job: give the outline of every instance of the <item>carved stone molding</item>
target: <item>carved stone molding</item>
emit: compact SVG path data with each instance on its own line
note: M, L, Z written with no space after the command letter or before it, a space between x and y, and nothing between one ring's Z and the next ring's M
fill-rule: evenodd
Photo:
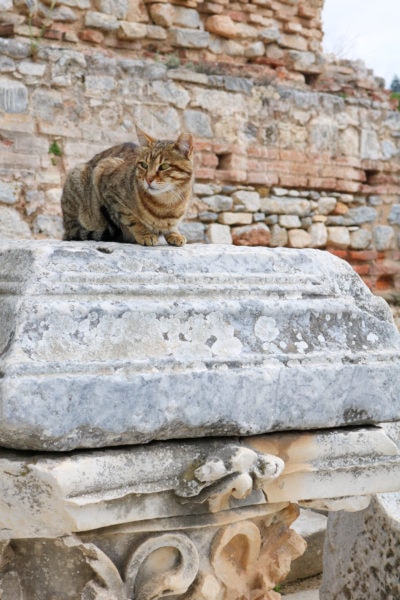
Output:
M289 573L291 561L304 553L305 543L299 535L290 529L290 524L297 518L298 510L295 504L282 509L263 514L255 509L253 518L245 518L245 511L228 511L227 522L221 526L214 515L203 515L201 521L186 522L181 518L180 528L168 531L162 529L168 524L161 520L155 533L156 522L149 523L148 532L143 523L140 532L133 524L51 539L13 540L3 543L0 549L0 596L2 600L95 600L156 600L170 596L184 600L276 600L281 596L272 589Z

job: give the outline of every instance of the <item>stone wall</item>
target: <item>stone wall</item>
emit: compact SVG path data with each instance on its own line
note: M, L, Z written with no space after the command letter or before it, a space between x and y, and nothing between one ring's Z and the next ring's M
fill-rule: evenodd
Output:
M326 248L347 260L375 291L390 293L394 299L400 287L400 192L399 157L400 113L394 110L383 84L363 64L340 61L321 55L321 0L286 0L151 2L112 0L25 3L18 0L0 0L0 123L0 235L8 237L60 237L62 233L59 200L66 170L110 145L134 139L134 122L150 133L163 138L173 137L183 130L194 133L196 152L196 179L194 200L184 227L190 241L258 245Z

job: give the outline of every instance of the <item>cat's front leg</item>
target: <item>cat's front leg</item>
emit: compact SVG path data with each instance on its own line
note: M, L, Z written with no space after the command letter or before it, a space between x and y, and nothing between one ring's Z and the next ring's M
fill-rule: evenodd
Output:
M177 230L179 229L172 229L164 234L164 236L168 244L175 246L183 246L187 241L186 237Z
M155 246L158 244L159 236L145 227L145 226L139 223L137 223L130 227L129 230L135 238L136 242L142 245L149 246Z

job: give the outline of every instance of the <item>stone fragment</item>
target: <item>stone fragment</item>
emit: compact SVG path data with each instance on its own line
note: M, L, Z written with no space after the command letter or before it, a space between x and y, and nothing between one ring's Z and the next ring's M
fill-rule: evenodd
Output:
M347 248L350 244L350 233L347 227L337 226L339 227L327 227L328 235L328 243L339 248Z
M128 0L96 0L95 4L98 11L107 14L112 15L118 19L125 19L127 15L129 4Z
M201 28L202 24L198 11L192 8L187 8L183 6L173 6L173 24L179 27L188 28L196 30Z
M322 215L327 215L333 212L335 209L337 203L337 199L333 197L327 197L323 196L318 199L318 213Z
M260 206L260 197L258 193L259 192L243 190L239 190L231 194L235 205L240 204L244 206L247 211L251 212L255 212L259 210Z
M364 600L366 591L370 598L400 598L400 584L398 576L400 565L400 556L398 550L400 543L400 493L380 494L373 498L369 507L360 512L333 512L329 514L324 551L324 564L321 597L325 600L332 600L349 597L353 600Z
M232 244L232 240L231 231L229 226L215 223L209 225L206 235L207 242L211 244Z
M289 245L294 248L305 248L310 247L311 243L311 235L306 231L302 229L290 229L288 232Z
M245 246L268 246L270 242L271 236L270 229L263 222L256 225L232 228L232 240L234 245Z
M162 27L169 28L173 26L174 11L173 7L170 3L164 4L155 3L150 5L150 16L154 23Z
M390 224L395 225L400 225L400 204L393 204L388 219Z
M186 237L188 243L203 243L205 236L205 227L202 223L194 222L182 222L179 228L180 232Z
M31 231L27 223L23 221L19 213L15 209L8 207L0 206L0 240L7 239L28 239L32 237Z
M45 235L47 237L55 239L62 239L63 234L64 232L62 218L58 216L46 215L38 215L34 223L34 232Z
M244 53L247 58L254 58L264 56L265 52L265 47L263 42L259 41L248 45L245 48Z
M277 224L273 224L271 230L271 234L270 247L283 247L287 245L288 241L288 234L286 229L281 227Z
M166 102L170 102L174 105L181 109L184 109L190 101L190 96L188 92L181 86L176 84L169 80L165 81L158 80L153 82L150 87L151 92L150 93Z
M86 11L85 18L84 22L86 27L92 27L101 29L105 31L116 31L120 25L120 23L114 15L110 15L99 12L93 11Z
M215 212L228 211L233 207L233 201L232 197L220 194L214 194L214 195L203 197L202 200L208 206Z
M350 237L351 243L351 248L359 250L363 250L369 247L371 243L372 237L371 232L365 229L359 229L350 233Z
M260 31L259 34L261 40L269 44L269 43L274 42L279 42L281 34L280 33L279 29L275 27L269 27L271 28L266 28Z
M360 225L371 222L375 221L377 217L377 211L374 207L360 206L362 207L351 208L345 213L344 218L344 224L348 226L355 225Z
M222 189L221 185L212 183L208 184L199 183L195 182L193 189L195 195L204 196L209 196L220 193ZM232 203L225 208L231 209Z
M375 248L379 251L385 251L393 248L394 240L394 231L392 227L383 225L379 225L373 228L373 237Z
M183 119L185 130L190 133L194 134L200 137L211 138L213 135L212 125L210 117L205 113L198 110L188 109L183 112Z
M273 196L269 197L261 198L260 206L261 210L266 213L279 214L289 214L296 215L301 217L306 216L311 212L311 205L309 200L304 199L279 196Z
M296 215L291 215L287 214L289 215L281 215L279 218L279 225L288 229L293 228L299 228L301 227L301 223L300 218Z
M310 226L309 231L311 237L310 244L311 248L321 248L325 247L328 239L328 234L326 226L322 223L315 223Z
M205 27L207 31L216 35L228 38L236 38L236 26L234 22L229 15L213 15L208 17L205 23Z
M0 109L8 113L22 113L27 112L28 104L28 89L21 83L10 79L0 78Z
M252 213L230 212L221 212L218 218L219 222L226 225L244 225L252 223Z
M0 181L0 202L7 204L15 204L19 199L21 193L22 187L22 183L18 182L4 182Z
M145 37L147 32L147 28L145 24L139 23L134 23L126 21L119 21L118 38L124 40L132 40L141 39Z
M170 29L169 36L170 34L170 40L172 45L178 47L182 47L198 49L205 48L209 45L210 38L210 34L205 31L195 30L191 30L183 28L174 27Z

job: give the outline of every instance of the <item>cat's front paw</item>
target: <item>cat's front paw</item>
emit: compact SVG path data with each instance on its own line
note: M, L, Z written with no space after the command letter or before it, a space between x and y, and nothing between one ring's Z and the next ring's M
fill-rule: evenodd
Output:
M158 243L158 235L148 232L148 233L138 236L136 233L135 237L136 241L140 244L146 246L156 246Z
M185 236L178 232L172 232L165 235L165 238L168 244L176 246L183 246L186 242L187 241Z

